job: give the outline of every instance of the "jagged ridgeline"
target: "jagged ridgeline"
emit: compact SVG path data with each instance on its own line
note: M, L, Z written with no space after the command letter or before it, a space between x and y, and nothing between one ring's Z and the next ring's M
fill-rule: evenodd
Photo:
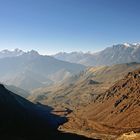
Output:
M85 69L85 66L84 66L80 64L76 64L59 60L56 59L50 56L44 56L33 50L28 52L24 52L20 50L16 49L17 50L10 52L12 51L5 50L1 52L0 53L0 75L1 77L0 82L5 83L3 84L13 85L17 87L19 87L29 91L37 88L44 87L48 86L48 85L63 81L64 80L76 74Z
M59 53L53 56L58 59L63 60L70 62L83 64L87 66L96 66L107 65L118 64L125 63L136 62L140 62L140 44L138 43L131 43L133 44L127 43L123 43L125 44L120 44L114 45L103 50L99 52L95 53L90 52L90 53L75 52L69 53Z

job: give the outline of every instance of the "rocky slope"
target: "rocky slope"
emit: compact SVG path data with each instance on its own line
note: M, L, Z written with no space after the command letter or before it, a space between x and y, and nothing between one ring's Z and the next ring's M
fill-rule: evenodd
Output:
M70 115L69 114L69 119L68 123L64 124L61 128L72 132L73 131L79 131L89 136L94 137L96 133L112 135L118 135L123 133L132 131L136 132L140 132L140 69L139 69L132 72L129 72L125 77L120 80L105 92L97 96L95 100L84 108ZM102 136L99 137L103 137L103 134Z
M135 133L132 131L133 132L125 133L117 138L116 140L140 140L140 133Z
M87 105L93 101L100 94L104 92L110 87L117 81L121 79L123 76L129 72L134 70L140 67L140 64L136 63L129 63L127 64L122 64L111 66L89 67L86 71L85 71L80 74L70 78L63 83L55 85L45 88L41 88L37 90L34 91L28 99L34 102L40 102L44 104L49 104L55 106L61 105L62 106L70 108L73 110L80 108Z

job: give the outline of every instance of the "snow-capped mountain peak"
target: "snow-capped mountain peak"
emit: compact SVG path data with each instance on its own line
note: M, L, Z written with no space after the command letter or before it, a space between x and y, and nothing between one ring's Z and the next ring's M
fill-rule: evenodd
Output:
M9 50L7 49L0 51L0 58L10 57L14 57L19 56L25 53L25 52L17 48L14 50Z
M129 43L124 43L123 45L126 47L131 47L131 44Z

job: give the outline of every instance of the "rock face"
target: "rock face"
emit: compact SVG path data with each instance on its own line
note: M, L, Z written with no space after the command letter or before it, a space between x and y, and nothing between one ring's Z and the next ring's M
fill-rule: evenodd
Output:
M105 49L104 50L97 53L81 53L76 52L68 53L59 53L53 56L58 59L63 60L70 62L78 63L90 66L110 65L115 64L127 63L134 62L140 62L140 44L138 43L129 44L127 43L123 43L125 44L120 44L114 45Z
M116 135L132 131L136 132L140 132L140 69L130 72L122 79L117 82L110 88L104 93L97 96L95 100L90 104L88 105L82 110L75 112L75 114L70 114L68 123L65 124L61 127L64 129L72 130L72 129L84 131L86 133L91 136L92 134L96 132L100 133ZM82 125L79 123L82 122Z
M116 140L139 140L140 138L140 134L138 133L139 134L132 132L134 131L127 133L126 133L117 138Z
M140 69L137 70L132 72L129 72L127 76L126 76L121 80L119 81L113 86L103 94L97 97L94 104L92 105L96 104L96 111L95 109L96 116L93 112L92 116L93 116L92 118L90 114L89 116L93 119L107 123L109 125L116 127L131 129L131 128L137 131L138 130L140 130Z

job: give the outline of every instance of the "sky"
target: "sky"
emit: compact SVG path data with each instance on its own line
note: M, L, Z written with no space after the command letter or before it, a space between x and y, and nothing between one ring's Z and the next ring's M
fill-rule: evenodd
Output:
M0 0L0 50L7 49L11 50L17 48L24 50L29 50L33 49L38 51L43 54L53 54L59 52L86 51L96 52L112 45L126 42L133 43L140 42L140 0Z

